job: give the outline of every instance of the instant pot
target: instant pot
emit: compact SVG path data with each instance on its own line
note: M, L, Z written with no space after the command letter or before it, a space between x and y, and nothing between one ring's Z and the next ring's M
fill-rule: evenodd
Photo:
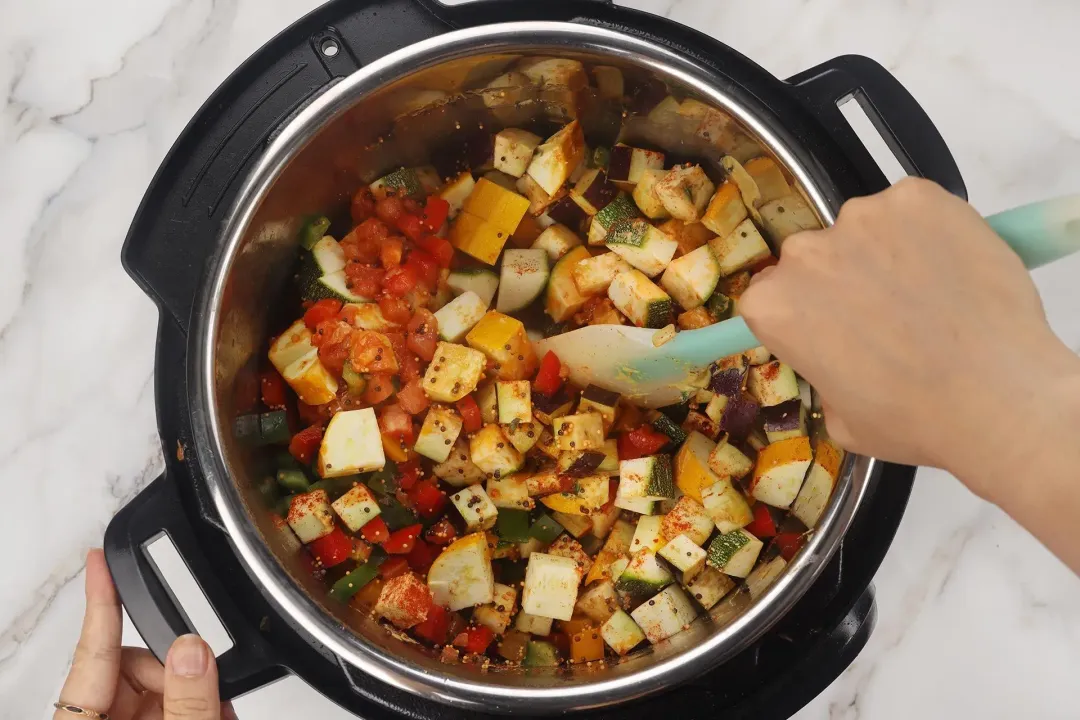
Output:
M943 140L912 96L883 67L861 56L839 57L782 82L726 46L677 23L596 0L487 0L450 8L434 0L335 1L312 13L264 46L215 92L177 140L145 195L123 249L126 269L161 309L156 370L158 422L166 459L166 472L117 514L106 532L106 554L125 608L150 649L162 660L173 640L193 628L146 551L163 534L171 539L235 643L218 661L224 700L293 673L361 718L474 718L571 712L580 717L644 718L674 711L682 717L788 717L832 682L862 649L875 623L872 577L892 540L910 491L915 469L849 456L828 509L807 543L772 587L753 603L723 603L679 635L611 667L481 671L477 666L450 665L329 603L259 500L260 458L231 439L232 398L238 376L264 353L272 306L291 273L299 224L304 215L344 207L356 189L394 166L419 163L467 126L562 110L557 93L494 109L469 92L523 57L556 56L619 67L637 89L655 85L699 101L720 114L727 154L776 158L823 222L830 222L845 199L882 190L888 183L837 107L851 98L861 103L905 168L965 197L964 183ZM637 131L668 152L697 157L709 149L685 145L676 128L644 126Z

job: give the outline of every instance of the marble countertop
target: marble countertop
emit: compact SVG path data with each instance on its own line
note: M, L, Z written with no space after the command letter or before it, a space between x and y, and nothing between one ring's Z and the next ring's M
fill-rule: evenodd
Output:
M274 33L317 5L317 0L37 0L0 2L0 89L0 210L9 254L0 267L0 473L9 511L2 527L10 549L0 564L0 719L46 718L66 672L82 615L82 569L86 548L100 544L106 523L163 467L155 425L152 373L157 313L119 266L119 251L130 220L152 174L189 117L227 74ZM773 0L767 3L700 0L628 0L626 4L666 15L718 37L783 78L838 54L861 53L885 63L924 105L951 146L967 181L972 202L983 213L1080 189L1080 93L1074 92L1080 3L1033 0L1023 7L1004 0ZM1071 691L1080 662L1080 582L1024 531L941 472L923 471L895 542L875 581L880 614L877 629L857 662L797 716L798 720L913 717L1076 717ZM240 717L273 720L317 716L327 720L350 717L293 678L236 701ZM1054 327L1071 346L1080 348L1080 257L1035 273ZM127 642L139 642L129 624Z

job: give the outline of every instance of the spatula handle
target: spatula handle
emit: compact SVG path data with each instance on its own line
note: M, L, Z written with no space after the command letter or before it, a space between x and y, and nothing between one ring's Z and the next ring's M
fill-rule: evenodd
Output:
M1069 255L1080 250L1080 194L1024 206L990 216L987 221L997 234L1001 236L1022 259L1028 269L1034 269Z

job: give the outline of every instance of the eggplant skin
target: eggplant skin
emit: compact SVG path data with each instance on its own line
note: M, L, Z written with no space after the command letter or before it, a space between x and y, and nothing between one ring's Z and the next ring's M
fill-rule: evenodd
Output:
M774 406L764 408L763 414L766 432L780 432L797 430L800 426L800 415L801 399L797 398Z
M607 390L595 385L589 385L583 393L583 397L604 407L615 408L620 400L620 394Z
M569 403L573 400L565 386L553 395L548 396L538 392L532 399L533 406L539 411L549 413Z
M761 406L753 397L746 393L740 393L732 398L725 409L721 424L721 430L728 433L733 437L739 439L745 438L752 429Z
M609 158L608 175L609 179L615 181L627 181L629 177L632 157L634 148L624 145L616 145L612 150Z
M562 473L574 477L586 477L593 474L605 458L604 452L589 450L581 452L567 469Z
M710 378L709 389L718 394L723 395L733 400L737 398L742 391L748 370L745 366L741 367L736 366L715 370Z

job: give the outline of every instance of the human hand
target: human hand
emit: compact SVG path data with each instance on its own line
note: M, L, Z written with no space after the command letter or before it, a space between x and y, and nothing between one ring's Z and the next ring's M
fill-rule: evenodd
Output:
M193 634L179 638L170 649L165 668L147 649L121 647L122 621L121 608L102 550L91 550L87 557L86 574L86 612L72 667L61 692L59 705L68 704L114 720L230 720L236 717L230 706L219 702L217 670L214 655L206 643ZM94 716L57 708L53 720L74 720Z
M1024 442L1002 442L1016 434L1018 425L1035 425L1067 387L1076 387L1077 360L1048 327L1037 291L1018 256L1001 240L969 205L931 182L908 178L885 192L845 203L833 228L795 235L785 240L779 265L760 275L740 300L740 312L762 343L815 386L823 398L828 432L837 442L853 451L900 462L944 467L985 497L993 489L982 484L991 475L987 463L1024 467Z

